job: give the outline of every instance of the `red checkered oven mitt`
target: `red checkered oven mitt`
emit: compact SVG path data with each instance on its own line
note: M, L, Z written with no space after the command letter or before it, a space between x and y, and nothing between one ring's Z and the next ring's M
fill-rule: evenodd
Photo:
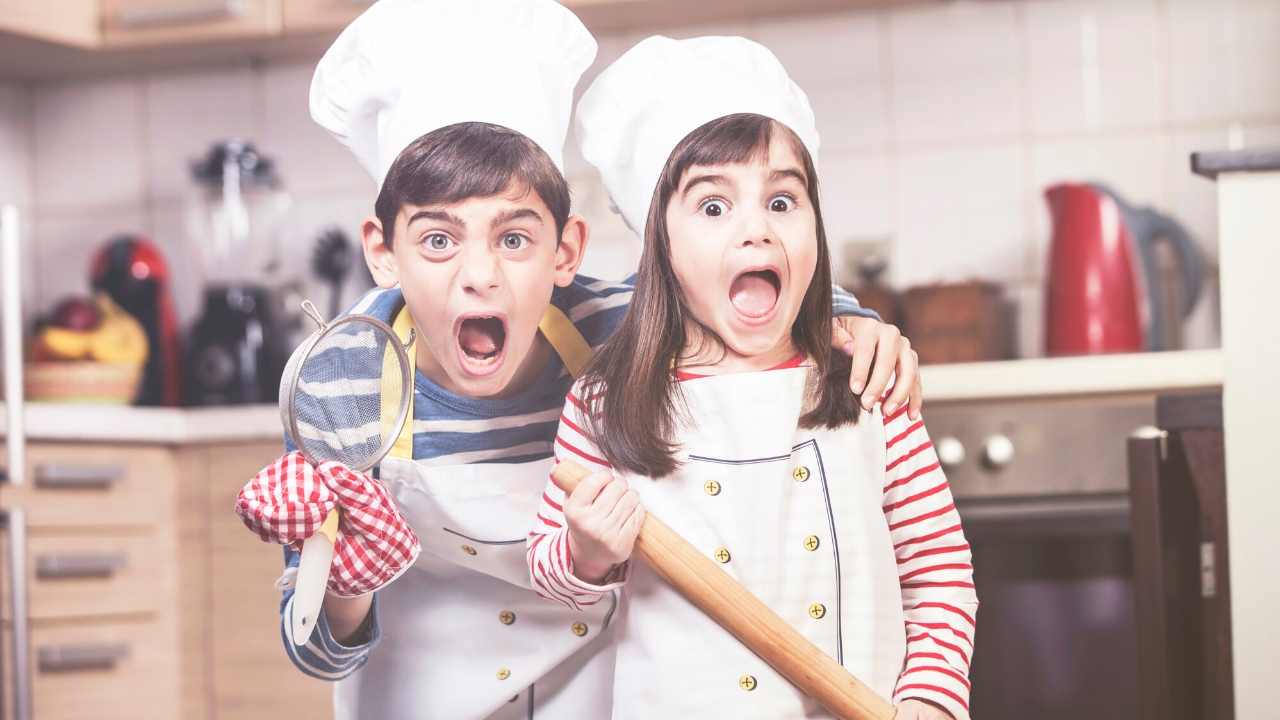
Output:
M262 540L301 547L302 542L318 530L331 510L336 507L340 509L340 521L328 586L329 590L339 596L352 597L368 593L389 583L414 562L420 551L419 539L400 514L384 487L369 475L352 471L338 463L328 462L313 466L297 451L285 455L263 469L241 489L234 508L247 527L258 534Z

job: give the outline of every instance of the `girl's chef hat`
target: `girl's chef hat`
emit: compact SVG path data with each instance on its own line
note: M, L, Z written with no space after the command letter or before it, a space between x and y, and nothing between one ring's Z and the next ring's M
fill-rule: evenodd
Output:
M774 119L794 131L816 161L819 142L814 116L805 93L791 80L777 58L766 47L742 37L704 37L682 40L654 35L642 41L621 56L593 82L577 105L578 134L584 158L599 170L615 206L632 229L642 235L650 204L663 167L677 144L692 131L712 120L735 113L754 113Z
M401 151L419 137L435 129L462 122L488 122L514 130L534 141L563 171L562 158L574 88L596 54L596 41L572 12L552 0L379 0L343 31L317 65L309 93L312 118L348 146L379 185Z

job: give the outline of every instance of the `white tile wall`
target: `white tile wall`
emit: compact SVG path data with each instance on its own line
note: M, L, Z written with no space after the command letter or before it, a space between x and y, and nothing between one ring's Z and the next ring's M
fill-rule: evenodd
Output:
M808 93L819 120L824 211L837 262L841 244L853 238L891 237L894 249L890 279L898 285L982 276L1002 282L1025 308L1020 323L1024 350L1039 347L1038 293L1050 229L1042 189L1054 181L1102 179L1136 203L1153 205L1183 220L1211 257L1217 251L1215 185L1189 174L1187 156L1192 150L1280 143L1280 4L1272 0L1021 0L1014 2L951 2L793 18L765 18L614 34L600 38L600 54L579 88L644 35L746 34L770 46ZM82 259L113 230L135 227L154 236L182 272L195 272L186 245L181 202L189 188L185 164L213 141L233 134L248 136L277 161L295 201L295 226L286 240L292 269L305 275L314 235L334 222L356 235L360 218L370 210L375 186L346 150L310 121L307 102L312 62L288 62L0 90L0 190L34 207L41 302L80 288ZM565 162L576 209L592 223L592 242L583 271L608 278L630 273L640 245L610 209L597 177L570 140ZM1216 337L1211 309L1203 309L1196 343L1212 345ZM188 318L197 306L193 283L179 290L178 309Z

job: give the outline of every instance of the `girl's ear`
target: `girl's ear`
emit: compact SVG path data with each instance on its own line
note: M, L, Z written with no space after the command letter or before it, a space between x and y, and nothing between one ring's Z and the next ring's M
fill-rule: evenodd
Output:
M578 215L571 215L567 220L556 250L555 284L560 287L566 287L571 284L582 262L589 237L589 228L584 218Z
M398 283L398 272L394 255L392 249L386 246L381 221L375 216L368 216L362 224L362 242L364 257L376 284L382 288L392 288Z

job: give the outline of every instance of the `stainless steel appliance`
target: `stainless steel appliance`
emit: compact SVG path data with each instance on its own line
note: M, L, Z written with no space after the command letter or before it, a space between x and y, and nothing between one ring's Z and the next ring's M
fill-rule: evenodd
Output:
M25 441L23 420L22 279L22 253L19 234L19 220L16 207L0 205L0 273L3 277L3 309L4 395L6 415L6 467L0 480L14 487L25 483ZM10 596L10 668L4 669L0 660L0 677L11 677L12 687L7 689L0 683L0 717L28 720L32 717L31 679L28 630L25 516L21 507L0 507L0 521L7 536L8 556L0 560L6 566Z
M971 715L988 720L1035 717L1040 720L1177 717L1153 710L1151 698L1161 692L1158 678L1169 675L1153 655L1151 638L1170 636L1154 626L1155 607L1178 608L1188 590L1180 586L1175 596L1163 599L1148 578L1159 568L1186 565L1165 555L1171 540L1154 536L1151 500L1125 449L1131 435L1168 438L1172 429L1160 430L1160 408L1170 402L1148 395L931 404L928 418L936 449L948 475L972 550L980 605L972 681ZM1184 682L1201 673L1199 662L1189 671L1186 647L1168 642ZM1196 543L1197 529L1164 523L1159 531L1180 538L1177 548ZM1226 574L1217 574L1218 587L1222 589ZM1166 447L1182 446L1165 439Z

